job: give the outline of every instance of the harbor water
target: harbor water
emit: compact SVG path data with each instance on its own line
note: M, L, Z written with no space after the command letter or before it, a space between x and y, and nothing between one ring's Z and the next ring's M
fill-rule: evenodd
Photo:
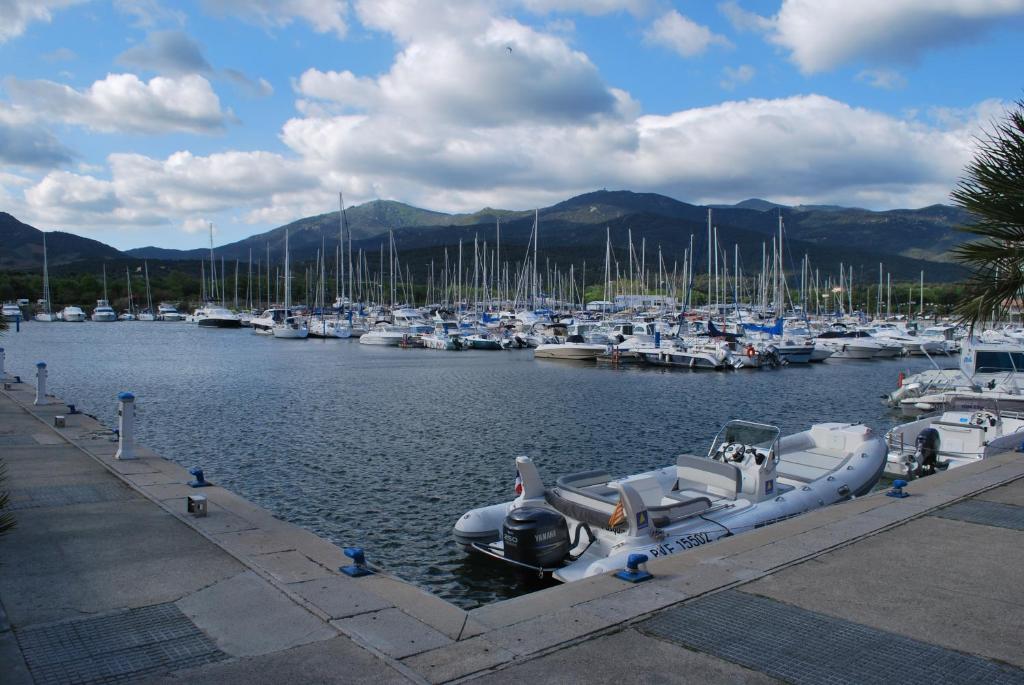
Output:
M253 334L250 330L202 329L186 323L132 322L71 324L30 322L0 338L7 351L7 370L30 382L36 360L49 364L48 391L114 427L117 393L128 389L138 397L138 433L140 442L186 467L202 466L206 478L339 545L365 547L369 561L466 608L530 590L529 581L466 554L452 542L451 529L457 518L469 508L513 498L516 455L531 455L547 482L564 473L601 468L620 476L670 464L679 453L704 454L717 430L729 419L739 418L776 424L787 434L824 421L862 422L881 432L898 422L879 398L896 386L898 374L932 367L926 358L909 358L886 361L836 361L771 370L697 372L640 368L600 368L593 364L534 360L530 350L444 352L359 345L356 340L281 340Z

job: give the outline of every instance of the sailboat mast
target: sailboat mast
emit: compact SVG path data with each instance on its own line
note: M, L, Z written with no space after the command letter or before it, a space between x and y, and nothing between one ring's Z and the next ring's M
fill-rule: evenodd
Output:
M285 255L285 267L284 276L285 282L284 286L285 294L285 316L288 316L288 310L290 309L291 301L291 282L290 275L289 252L289 234L286 228Z
M209 294L209 300L216 300L216 279L213 234L213 227L212 222L209 222L210 252L211 274L211 288Z

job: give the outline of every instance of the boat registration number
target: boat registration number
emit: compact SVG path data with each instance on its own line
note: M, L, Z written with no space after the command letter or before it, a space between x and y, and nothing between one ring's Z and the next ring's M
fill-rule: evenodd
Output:
M650 548L648 551L651 557L667 556L683 550L706 544L712 541L709 533L703 532L697 532L676 537L661 543L656 547Z

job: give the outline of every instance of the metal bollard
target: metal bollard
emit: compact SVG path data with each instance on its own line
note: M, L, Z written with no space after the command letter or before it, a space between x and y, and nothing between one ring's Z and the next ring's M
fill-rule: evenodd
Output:
M118 428L119 446L114 458L121 460L137 459L134 448L134 425L135 409L134 405L135 397L131 392L123 392L118 395L119 406L118 410L119 422Z
M5 377L5 352L4 348L0 347L0 378Z
M36 363L37 371L36 375L37 379L36 397L33 405L43 405L47 404L46 395L46 379L48 374L46 362L41 361Z

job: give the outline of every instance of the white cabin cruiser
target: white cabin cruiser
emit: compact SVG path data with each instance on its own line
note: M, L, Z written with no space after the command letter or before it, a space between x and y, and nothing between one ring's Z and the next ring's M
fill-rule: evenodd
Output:
M961 408L926 417L894 427L886 435L888 450L886 474L896 477L912 479L975 462L988 456L1017 449L1024 443L1024 413L1001 411L990 404L991 409Z
M534 350L534 358L558 359L565 360L594 360L600 355L605 353L610 346L609 344L587 343L581 335L569 335L564 343L546 343L538 345Z
M865 333L850 331L827 331L817 336L815 344L833 353L831 358L840 359L870 359L878 357L894 357L902 347L891 345L887 346Z
M17 318L22 318L22 313L20 307L13 303L4 303L2 306L2 317L8 321L13 321Z
M182 321L185 319L185 315L178 311L174 305L167 303L162 303L158 305L157 314L157 319L161 321Z
M194 323L201 327L212 328L241 328L241 322L238 316L226 308L210 304L206 306L196 309L189 319L189 322Z
M359 337L359 344L393 346L398 346L409 339L409 333L407 328L393 326L385 323L378 323L371 329Z
M95 322L112 322L117 321L117 314L106 299L99 299L95 308L91 316L91 320Z
M549 573L557 580L568 582L623 568L630 554L642 553L652 558L672 555L726 536L738 534L870 491L880 476L885 465L886 443L863 424L818 423L806 431L783 437L775 426L731 420L715 437L706 457L681 455L673 466L617 479L600 470L559 477L554 488L546 488L530 457L517 457L516 498L512 501L474 509L464 514L454 526L455 541L468 549L535 573Z
M254 333L268 335L272 335L274 327L283 323L287 318L296 316L295 310L279 307L273 307L263 311L259 316L250 319L250 324Z
M86 313L79 307L74 305L70 305L63 308L60 313L61 320L68 322L82 322L86 320Z

